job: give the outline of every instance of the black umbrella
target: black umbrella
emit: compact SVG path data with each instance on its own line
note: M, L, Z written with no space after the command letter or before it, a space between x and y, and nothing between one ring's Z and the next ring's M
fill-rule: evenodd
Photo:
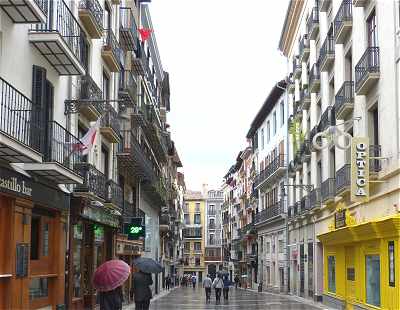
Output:
M162 272L163 268L162 267L159 263L154 260L150 258L142 257L138 257L140 258L135 259L133 263L139 270L145 273L158 273Z

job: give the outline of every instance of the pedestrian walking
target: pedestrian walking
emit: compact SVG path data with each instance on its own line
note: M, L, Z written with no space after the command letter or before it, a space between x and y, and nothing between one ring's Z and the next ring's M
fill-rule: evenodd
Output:
M121 285L115 289L110 291L100 292L99 293L99 298L100 310L120 310L122 309L123 297Z
M227 275L224 275L223 282L223 296L225 301L228 301L229 293L229 288L231 284L231 281L229 280Z
M135 310L148 310L150 305L150 300L152 297L152 293L150 287L153 283L151 274L142 272L143 271L138 271L133 274L133 286L135 305Z
M165 280L165 286L168 291L170 288L171 280L169 276L170 275L168 275Z
M208 273L206 277L203 281L203 288L205 289L206 297L206 303L209 302L210 302L211 296L212 281L209 274Z
M222 288L224 287L223 279L222 279L220 274L217 274L217 276L214 280L212 286L215 290L216 300L216 304L220 304L220 300Z
M237 289L239 284L240 279L239 278L237 274L234 278L235 285L235 289Z
M193 274L191 279L193 287L194 290L196 288L196 284L197 280L196 276Z

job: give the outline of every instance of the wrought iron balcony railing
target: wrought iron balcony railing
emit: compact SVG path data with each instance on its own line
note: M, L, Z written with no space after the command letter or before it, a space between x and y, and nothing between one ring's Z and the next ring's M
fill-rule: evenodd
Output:
M120 123L118 119L118 114L116 110L109 104L105 104L105 112L101 119L100 126L100 131L112 142L116 143L119 141L120 137Z
M298 55L293 58L293 73L295 78L300 78L302 69L302 65Z
M103 30L103 19L104 13L103 9L100 4L97 0L79 0L79 15L85 27L92 38L100 38Z
M306 162L310 160L311 158L311 149L310 140L306 139L301 143L300 148L301 160Z
M321 192L320 188L314 188L310 193L310 207L312 208L319 207L321 202Z
M318 61L311 67L309 79L310 83L310 92L316 92L319 90L320 86L320 70L319 61Z
M335 105L334 105L336 117L338 119L343 119L352 109L353 111L354 101L354 82L352 81L345 81L339 90L335 97Z
M108 180L106 183L106 202L111 204L115 206L120 210L122 210L123 206L123 189L116 183L112 180Z
M335 114L335 110L334 106L328 106L322 115L318 126L318 130L319 132L323 131L329 127L330 126L334 126L336 123Z
M120 37L121 45L125 50L132 51L136 51L138 47L137 48L138 41L138 37L137 33L138 33L136 22L133 14L131 8L121 7L120 10Z
M375 159L371 158L369 163L370 167L370 173L377 173L381 171L382 169L381 160L379 159ZM369 153L370 157L381 157L381 145L370 145L369 148Z
M307 61L308 58L310 53L310 46L307 33L300 39L299 44L299 53L300 61L303 62Z
M79 163L74 166L74 170L84 178L84 182L80 185L76 185L74 191L78 193L84 193L89 194L102 199L102 200L106 200L106 178L104 174L98 170L92 165L88 163Z
M307 89L309 88L305 88L300 91L300 97L301 105L298 107L301 111L302 113L302 110L308 110L310 106L311 102L311 95L309 90Z
M116 72L120 71L121 67L120 65L121 61L121 51L120 46L115 36L115 35L111 29L106 29L105 31L104 29L103 46L102 55L109 68L112 72Z
M130 71L121 70L120 74L119 85L119 99L124 99L123 106L126 107L130 107L132 108L137 105L138 99L138 87L137 80L133 73Z
M334 30L336 43L341 44L344 42L344 39L351 28L352 24L352 0L343 0L339 8L334 20Z
M320 52L319 60L320 66L320 70L323 71L327 71L332 63L334 59L335 51L335 43L333 35L329 34L328 34L324 42L321 47Z
M294 203L293 206L293 216L298 216L300 213L300 202L298 201Z
M281 201L279 201L274 204L265 208L265 209L257 213L256 212L255 220L255 224L259 224L260 223L268 220L272 218L283 214L284 213L283 206L283 202Z
M368 89L370 84L378 79L379 79L380 69L380 58L379 47L368 47L359 61L355 67L355 89L358 94L362 95L368 93Z
M255 186L259 186L260 184L264 182L268 179L277 171L281 168L285 168L285 158L284 154L280 154L274 159L273 159L271 163L262 171L256 176L255 181Z
M30 148L38 152L42 152L43 136L43 128L41 128L41 108L33 104L31 100L24 95L4 79L0 78L0 133L2 133ZM4 153L0 157L14 161L11 156L7 156L6 153L13 154L5 151L5 146L2 146ZM19 158L21 161L24 154L21 153Z
M139 43L139 41L138 40L137 46L136 57L132 58L133 69L138 75L142 75L144 77L147 73L149 69L149 59L146 53L144 45L144 42Z
M336 183L335 178L328 178L328 179L321 183L321 196L322 202L328 202L334 199L336 190Z
M318 33L319 29L319 12L318 7L314 7L311 11L307 23L307 31L310 39L315 39Z
M85 75L80 78L80 88L79 99L83 101L79 106L79 112L86 116L89 121L93 121L97 120L97 118L101 116L104 110L104 103L102 100L103 95L101 90L95 82L90 75Z
M346 190L347 189L349 189L351 180L351 173L350 164L345 164L344 166L339 169L336 173L336 193L340 193Z

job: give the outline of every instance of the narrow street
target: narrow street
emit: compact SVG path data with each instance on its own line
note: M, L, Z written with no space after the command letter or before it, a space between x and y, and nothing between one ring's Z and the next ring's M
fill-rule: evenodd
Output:
M312 310L321 308L311 306L311 305L298 302L284 296L272 295L274 294L258 293L252 291L230 289L229 301L225 303L222 299L220 305L215 305L215 295L213 291L210 304L206 304L204 290L200 288L194 290L190 287L187 288L179 288L174 290L170 293L152 302L150 309L153 310L168 310L172 309L179 310L191 309L195 310L210 309L276 309L295 310L308 309ZM128 309L134 309L134 307Z

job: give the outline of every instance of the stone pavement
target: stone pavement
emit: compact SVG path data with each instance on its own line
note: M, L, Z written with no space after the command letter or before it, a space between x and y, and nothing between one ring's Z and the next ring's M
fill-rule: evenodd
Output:
M192 310L215 309L228 310L233 309L237 310L242 309L248 309L289 310L314 310L323 309L319 306L317 306L310 303L305 303L283 295L264 293L258 293L254 291L230 288L230 292L229 301L225 303L222 299L220 305L215 305L215 295L213 290L210 304L206 304L204 290L200 288L194 290L189 287L187 288L177 288L168 293L164 293L163 296L157 297L151 302L150 310ZM133 310L135 306L131 306L124 309L129 309Z

